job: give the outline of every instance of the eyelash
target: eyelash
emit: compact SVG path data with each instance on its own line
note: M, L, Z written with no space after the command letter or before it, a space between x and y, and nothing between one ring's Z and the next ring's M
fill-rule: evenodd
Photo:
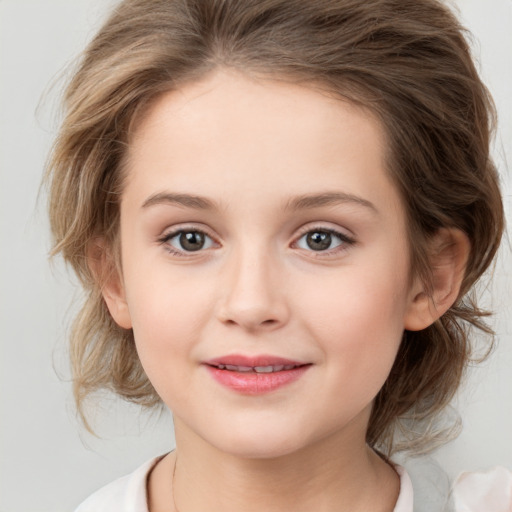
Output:
M332 256L345 251L351 246L356 245L356 240L346 234L331 228L319 227L306 227L293 242L292 246L297 246L298 242L307 235L311 233L326 233L334 236L339 239L340 243L333 249L329 249L318 251L303 249L308 252L319 258ZM205 250L202 248L196 251L179 250L170 245L170 241L179 235L185 233L198 233L211 240L215 243L214 239L204 230L194 227L189 228L185 227L167 233L158 239L159 244L164 245L167 251L174 256L183 257L189 257L196 252L199 253Z
M206 231L196 227L184 227L165 234L158 239L158 242L165 247L166 251L167 251L174 256L183 257L192 256L195 252L199 253L203 251L202 249L195 251L191 251L179 250L170 245L170 241L174 238L181 234L186 233L198 233L211 240L213 240L213 237L209 235Z
M309 226L303 229L292 245L296 246L300 240L310 233L326 233L330 235L333 235L339 239L340 243L339 245L332 249L328 249L320 251L309 250L303 249L311 253L316 257L319 258L335 256L347 250L352 246L356 244L356 240L352 237L346 234L331 228L321 227L323 226L311 227Z

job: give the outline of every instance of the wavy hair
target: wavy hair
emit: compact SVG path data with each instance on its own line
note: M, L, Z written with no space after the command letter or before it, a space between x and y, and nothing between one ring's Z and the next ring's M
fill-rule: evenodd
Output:
M495 257L504 226L503 211L497 172L488 152L495 119L493 103L475 68L464 30L453 13L437 0L127 0L118 5L84 52L64 95L64 118L48 164L49 210L55 254L60 253L76 272L86 290L86 299L71 331L71 354L75 400L85 425L84 399L100 389L109 389L128 400L150 407L161 403L138 359L132 332L116 326L101 296L101 284L87 264L88 252L97 237L104 238L115 254L118 241L120 199L123 189L123 160L133 127L157 96L204 77L219 67L321 87L376 114L387 136L387 168L401 195L406 210L412 269L429 284L428 240L442 227L456 227L466 233L472 245L459 299L436 323L420 332L405 332L394 366L375 400L367 434L367 443L387 454L402 448L420 450L439 437L435 419L445 410L460 383L471 357L470 328L492 333L470 291Z

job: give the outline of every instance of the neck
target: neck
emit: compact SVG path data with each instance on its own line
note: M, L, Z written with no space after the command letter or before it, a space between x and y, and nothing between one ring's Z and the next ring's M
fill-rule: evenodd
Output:
M336 436L327 437L299 451L273 458L247 458L220 451L183 427L178 420L175 425L177 450L168 456L155 468L148 485L150 512L173 511L173 501L179 512L200 511L247 512L281 512L288 509L297 512L356 512L366 510L387 512L393 510L399 490L398 478L394 470L370 449L363 440L349 435L344 440Z

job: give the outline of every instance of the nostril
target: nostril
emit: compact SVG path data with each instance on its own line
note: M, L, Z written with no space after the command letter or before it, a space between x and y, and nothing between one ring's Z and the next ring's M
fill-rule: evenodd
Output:
M217 313L217 317L224 325L232 327L236 325L249 330L257 330L258 328L268 330L276 329L277 327L286 323L288 318L288 311L284 303L278 304L271 303L267 304L249 303L238 300L234 297L230 297L224 304L220 304Z

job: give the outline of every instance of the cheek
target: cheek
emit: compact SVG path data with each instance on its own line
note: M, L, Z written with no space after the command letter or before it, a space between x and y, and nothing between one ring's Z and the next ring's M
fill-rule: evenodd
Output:
M399 275L382 265L377 265L373 270L369 267L360 269L352 268L344 269L337 278L329 280L322 289L308 285L309 299L302 307L304 323L312 338L316 339L324 355L331 379L341 385L360 390L370 401L385 381L392 366L402 338L404 327L404 316L406 304L406 285L403 276Z
M190 401L188 390L193 388L195 371L198 363L205 354L201 351L202 341L209 338L205 334L214 317L214 308L219 279L208 270L193 272L191 268L186 269L173 267L166 261L146 261L143 266L142 259L136 258L137 264L127 271L133 270L127 277L127 298L132 320L136 348L142 365L148 377L158 394L171 410L179 410Z
M148 265L143 272L134 272L128 277L127 298L137 350L143 366L150 379L158 391L158 383L164 376L166 381L171 380L181 374L181 379L186 378L186 365L191 349L199 336L199 319L207 314L206 297L189 283L182 283L176 275L170 276L168 271L156 265Z
M308 319L328 337L345 334L343 341L347 343L364 338L369 342L375 338L384 338L389 334L403 331L403 322L406 305L406 289L404 277L391 271L383 272L378 269L348 267L323 280L312 282L305 280L302 291L297 294L302 303L303 316Z
M360 289L338 291L330 300L316 296L312 297L314 306L304 317L307 329L323 353L322 365L325 379L322 394L316 394L314 414L322 415L328 410L331 418L329 425L345 424L358 417L362 410L369 408L372 402L384 384L393 365L403 334L400 303L393 301L384 289Z
M156 349L171 349L179 350L183 346L187 346L194 337L199 325L198 319L203 316L205 308L204 297L198 291L176 286L170 287L149 286L140 288L133 295L133 300L129 300L129 305L132 316L134 331L137 339L146 344L150 344Z

